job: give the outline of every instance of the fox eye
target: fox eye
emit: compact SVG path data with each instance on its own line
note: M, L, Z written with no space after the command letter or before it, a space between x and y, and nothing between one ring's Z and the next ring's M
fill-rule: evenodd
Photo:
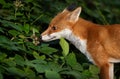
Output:
M54 26L53 25L52 30L56 30L57 28L58 27Z

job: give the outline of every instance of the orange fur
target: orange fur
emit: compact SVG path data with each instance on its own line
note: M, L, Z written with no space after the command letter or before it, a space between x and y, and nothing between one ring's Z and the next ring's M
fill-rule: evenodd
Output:
M87 50L91 56L95 63L100 69L100 79L113 79L112 77L110 78L110 66L113 62L112 63L108 61L112 61L109 59L113 58L114 60L118 60L119 63L120 61L120 41L120 24L108 25L103 25L95 24L89 21L85 20L81 18L78 19L77 13L79 13L81 9L82 8L77 8L77 9L71 12L65 9L64 11L60 13L54 18L53 19L50 24L49 28L43 33L42 32L42 36L47 35L58 32L62 30L67 28L70 29L75 36L78 37L83 40L87 40ZM53 25L54 26L58 29L56 30L52 30Z

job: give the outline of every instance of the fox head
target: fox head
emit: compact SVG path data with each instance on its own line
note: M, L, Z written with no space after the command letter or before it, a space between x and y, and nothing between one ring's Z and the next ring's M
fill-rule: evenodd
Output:
M49 26L46 31L41 34L41 40L46 41L46 42L49 41L55 40L61 38L62 37L68 39L66 38L70 36L72 32L72 28L74 28L72 26L78 21L80 13L81 13L81 7L77 7L79 8L74 9L76 10L70 11L69 10L65 8L61 13L57 14L58 15L54 17L50 23Z

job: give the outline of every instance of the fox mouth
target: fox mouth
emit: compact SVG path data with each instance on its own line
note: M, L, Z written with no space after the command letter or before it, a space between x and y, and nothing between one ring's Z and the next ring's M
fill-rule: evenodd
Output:
M45 41L43 42L47 41L46 42L49 41L55 40L57 37L55 36L50 36L46 35L41 37L42 41Z
M56 36L54 36L49 39L49 40L53 40L56 39Z
M53 33L48 35L48 34L42 36L42 40L47 42L48 41L52 41L60 38L65 35L64 34L65 31L64 30L62 31Z
M50 39L55 39L57 37L55 36L54 36Z

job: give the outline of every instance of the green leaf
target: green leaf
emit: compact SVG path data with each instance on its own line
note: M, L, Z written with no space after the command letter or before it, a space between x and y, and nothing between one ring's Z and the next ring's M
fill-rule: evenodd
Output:
M41 47L48 47L50 45L48 44L41 44Z
M33 56L37 59L39 59L40 56L39 55L35 50L33 53Z
M13 36L16 36L21 33L15 30L10 30L7 32Z
M78 63L76 64L73 66L72 65L72 69L79 71L83 71L83 66L82 68L81 64Z
M0 79L3 79L3 76L0 71Z
M19 55L16 54L14 58L16 59L14 59L17 64L17 65L24 66L25 62L23 57Z
M91 77L93 75L88 71L90 70L84 70L82 73L82 79L86 79Z
M9 68L7 70L10 74L15 75L17 75L23 77L26 75L24 71L20 69L13 67Z
M71 66L72 67L74 67L77 63L76 57L74 53L72 53L68 54L68 56L66 58L66 60L67 64Z
M46 64L37 64L36 63L35 68L38 73L45 73L45 71L50 70L50 67Z
M25 72L28 78L29 79L36 79L35 76L36 76L34 71L33 70L29 68L25 68Z
M0 3L3 5L7 3L3 0L0 1Z
M52 71L48 71L48 69L45 73L45 77L48 79L61 79L61 78L58 72Z
M8 55L4 53L0 53L0 61L4 60L7 56Z
M82 78L81 77L81 73L76 71L71 71L73 70L69 71L65 71L61 72L61 74L70 75L76 78L73 79L84 79Z
M31 61L33 64L45 64L43 65L47 64L47 62L43 60L39 59L36 59Z
M53 62L49 62L48 65L50 68L50 69L54 71L59 72L63 70L59 64Z
M90 65L89 70L92 74L96 75L99 74L99 70L98 67L94 66L95 65Z
M27 38L23 35L19 35L20 38L24 39Z
M16 16L23 16L23 14L19 12L18 13L17 11Z
M12 22L4 20L0 20L0 22L4 24L4 27L10 27L15 29L16 30L21 32L22 30L22 26L20 24L16 24Z
M65 39L63 38L61 38L60 41L60 45L63 51L63 53L62 51L63 56L67 56L69 52L69 45Z
M29 24L25 24L24 26L24 30L26 34L28 34L30 30L30 28Z
M1 40L0 39L0 44L3 43L9 43L10 41L7 37L3 36L0 36Z
M39 56L39 54L35 51L34 50L33 55L36 59L39 59L44 60L46 58L45 55Z
M25 60L25 65L27 65L29 67L35 67L35 64L32 62L28 60Z
M38 29L32 27L33 34L38 33L39 33Z
M1 74L5 72L6 72L5 67L5 66L0 65L0 72Z
M4 59L4 61L7 65L11 67L15 67L16 66L16 62L12 60L14 60L14 58L7 58L9 59Z
M26 0L26 2L32 2L34 0Z
M46 59L46 56L45 55L41 55L39 58L39 59L44 60Z
M4 36L0 36L1 40L0 41L0 45L1 47L6 49L7 50L14 50L16 51L20 48L15 45L18 43L14 42L13 42L6 37Z
M4 33L4 31L0 26L0 32Z
M39 49L41 50L40 51L45 54L49 55L53 53L59 51L57 49L50 47L43 47Z
M47 69L49 69L49 68L46 61L39 59L34 59L36 60L28 61L27 59L26 64L27 66L34 67L35 68L37 72L42 73Z

